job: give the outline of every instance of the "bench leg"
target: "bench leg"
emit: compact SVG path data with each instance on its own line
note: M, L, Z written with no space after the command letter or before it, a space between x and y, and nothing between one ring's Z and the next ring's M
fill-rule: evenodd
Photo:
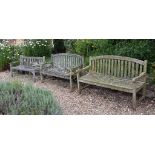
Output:
M73 89L73 80L71 75L70 78L70 93Z
M136 91L134 89L133 94L133 101L132 99L133 105L133 109L136 110Z
M80 83L78 79L77 81L78 91L79 95L81 92L80 87Z
M43 82L43 75L44 74L40 73L41 82Z
M33 74L33 81L35 82L36 81L35 76L35 72L31 73Z

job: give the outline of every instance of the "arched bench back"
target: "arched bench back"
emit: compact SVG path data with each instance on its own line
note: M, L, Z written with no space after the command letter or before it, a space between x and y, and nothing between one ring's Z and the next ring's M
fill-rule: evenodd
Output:
M144 61L128 57L119 56L109 55L106 55L102 56L90 57L90 67L91 65L90 71L95 72L101 74L114 76L124 78L131 78L135 77L139 75L143 72L147 72L147 60Z

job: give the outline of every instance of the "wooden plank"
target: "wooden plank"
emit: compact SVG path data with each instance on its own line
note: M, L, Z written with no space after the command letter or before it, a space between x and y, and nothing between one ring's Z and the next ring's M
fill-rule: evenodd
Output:
M102 68L103 64L102 63L102 59L99 59L99 72L102 73Z
M121 60L121 77L123 77L124 69L124 62L125 61Z
M102 72L104 76L105 74L105 59L102 59Z
M133 78L135 75L135 64L136 63L132 62L132 70L131 77Z
M92 70L94 73L95 69L95 60L92 60Z
M131 62L129 60L128 65L128 76L130 79L131 75Z
M106 58L105 61L105 75L107 75L108 62Z
M114 67L113 69L114 64L114 60L112 58L111 63L111 74L113 77L114 73Z
M96 72L96 60L94 60L94 72Z
M143 70L146 74L147 72L147 60L145 60L144 63L144 70Z
M128 77L127 76L127 61L125 61L124 68L124 78Z
M139 72L139 65L140 64L136 63L136 69L135 76L138 76L139 75L138 70Z
M99 68L98 64L99 60L96 60L96 73L99 73Z
M118 66L117 60L114 60L114 75L116 78L117 74L117 64Z
M117 68L118 66L117 71L117 77L120 77L120 73L121 67L120 60L118 60L118 64Z
M111 59L109 59L108 62L108 75L110 75L111 67Z

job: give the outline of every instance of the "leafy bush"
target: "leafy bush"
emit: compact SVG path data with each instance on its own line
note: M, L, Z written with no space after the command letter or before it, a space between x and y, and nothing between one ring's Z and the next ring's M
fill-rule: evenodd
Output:
M18 82L0 82L0 114L5 114L12 115L10 114L17 115L41 115L46 114L44 115L50 114L57 115L55 114L60 114L62 113L60 107L58 106L56 101L51 92L37 88L33 88L32 86L28 85L25 86Z
M42 39L36 40L32 39L34 40L30 40L25 43L22 48L22 51L23 55L30 56L41 56L39 57L45 56L49 57L52 53L53 48L52 41L49 39Z
M117 55L126 56L135 58L143 60L148 60L148 65L150 69L150 67L151 63L155 61L155 44L154 40L128 40L112 40L94 39L88 40L90 39L83 39L81 40L77 40L74 45L75 51L77 53L84 56L86 60L86 63L88 63L88 58L89 56L104 55L112 55L110 54Z
M21 55L21 48L20 46L8 45L9 44L2 42L4 43L0 43L0 71L4 70L9 68L9 64L10 62L18 60L20 55Z
M65 39L64 42L64 44L66 48L66 52L70 52L74 53L75 51L75 44L77 40L78 39Z

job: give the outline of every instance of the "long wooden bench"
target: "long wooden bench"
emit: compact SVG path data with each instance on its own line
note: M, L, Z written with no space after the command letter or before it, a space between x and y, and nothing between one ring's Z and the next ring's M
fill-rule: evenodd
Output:
M71 80L70 81L70 90L72 90L72 81L75 76L76 78L76 70L83 67L84 63L84 60L82 56L76 54L66 53L61 53L59 54L52 54L51 57L51 62L50 64L46 64L42 65L40 73L41 73L41 80L43 80L43 77L44 75L57 77L67 79Z
M11 76L13 77L14 70L15 71L24 71L29 72L33 74L33 79L35 82L35 74L40 72L40 66L45 63L45 57L29 57L21 55L19 61L10 63L10 68Z
M146 92L146 82L147 64L147 60L144 61L132 58L119 56L107 55L103 55L105 56L90 57L89 64L90 65L86 67L77 71L77 81L79 94L81 92L80 85L80 83L85 83L87 84L99 86L116 90L132 93L133 99L133 108L136 109L136 95L142 88L142 96L140 100L144 99ZM81 75L82 72L85 75Z

